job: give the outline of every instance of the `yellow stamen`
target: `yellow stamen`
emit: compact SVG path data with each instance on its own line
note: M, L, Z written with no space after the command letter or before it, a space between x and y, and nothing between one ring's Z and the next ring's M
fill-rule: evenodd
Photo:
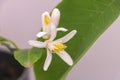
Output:
M53 52L58 52L63 50L68 47L66 46L65 45L61 43L58 43L54 45L56 46L53 47Z
M44 17L44 22L47 27L50 23L50 20L48 16L46 14Z

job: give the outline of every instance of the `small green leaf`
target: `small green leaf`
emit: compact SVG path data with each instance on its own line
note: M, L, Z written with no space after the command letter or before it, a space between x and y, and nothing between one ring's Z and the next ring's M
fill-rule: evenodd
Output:
M64 1L57 6L60 10L61 14L60 25L58 25L66 28L70 31L74 29L75 29L78 31L75 37L66 44L68 47L66 50L71 56L72 57L74 61L74 65L79 61L86 52L96 40L116 19L119 16L120 12L120 0L62 0ZM35 68L36 80L64 80L64 79L68 73L72 68L74 66L70 67L62 61L59 57L55 55L57 54L53 54L52 62L47 72L43 70L43 65L45 61L46 56L46 52L39 60L35 65L34 70ZM63 36L63 33L59 33L59 36L57 37Z
M28 49L16 51L15 52L14 57L15 55L15 57L20 63L22 65L25 67L29 67L33 66L34 63L38 60L39 60L43 52L43 49L35 48L31 48L33 49Z

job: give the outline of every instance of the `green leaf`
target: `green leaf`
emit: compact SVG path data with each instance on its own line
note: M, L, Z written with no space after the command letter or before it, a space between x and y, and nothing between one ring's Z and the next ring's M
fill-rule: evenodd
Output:
M120 12L120 1L118 0L63 0L63 2L57 6L60 10L61 12L61 16L60 25L58 25L66 28L70 31L74 29L75 29L78 31L75 37L66 44L68 46L66 50L71 56L72 57L74 61L74 65L79 61L86 52L92 45L97 39L116 19L119 16ZM46 52L34 66L36 76L36 80L62 80L66 77L67 73L71 70L73 66L71 67L70 67L62 60L55 54L53 54L52 62L48 70L49 71L43 71L43 65L45 61L46 56ZM58 33L59 37L63 36L65 34L61 33Z
M43 49L35 48L31 48L33 49L26 49L17 51L16 50L14 55L15 57L20 63L22 65L25 67L29 67L33 66L34 63L39 59L40 59L40 58L42 54Z

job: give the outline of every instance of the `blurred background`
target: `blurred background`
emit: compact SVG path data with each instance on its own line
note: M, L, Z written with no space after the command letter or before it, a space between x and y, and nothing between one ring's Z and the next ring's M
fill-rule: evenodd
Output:
M120 16L111 26L96 42L86 54L71 71L68 75L66 79L67 80L120 80L120 38L119 33L120 35ZM41 25L41 14L45 11L50 11L61 1L59 0L0 0L0 35L4 36L15 41L19 46L21 48L28 48L32 47L28 45L27 42L27 41L31 39L35 39L36 38L35 34L36 35L40 29ZM31 76L33 77L32 74L31 72ZM31 80L33 80L33 78L31 78Z

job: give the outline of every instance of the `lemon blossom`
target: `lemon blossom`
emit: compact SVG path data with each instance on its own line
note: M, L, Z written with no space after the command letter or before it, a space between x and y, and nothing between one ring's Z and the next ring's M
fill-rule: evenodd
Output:
M60 17L60 11L56 8L54 9L53 10L51 16L50 16L49 12L45 11L42 15L42 31L37 34L36 36L40 38L41 37L43 37L43 39L49 39L51 35L51 28L52 24L54 24L56 28L58 26ZM60 27L62 28L58 28L55 30L60 31L65 31L63 32L67 31L67 29Z
M47 52L47 56L45 61L43 69L44 69L46 72L51 62L52 58L52 53L55 53L69 65L71 65L69 66L73 65L73 61L69 54L63 49L67 48L67 46L63 44L65 43L71 39L76 33L78 31L74 30L73 30L63 37L59 39L55 40L54 40L56 36L57 31L55 25L54 24L50 24L53 25L51 27L51 31L52 33L49 39L44 42L37 41L33 40L30 40L28 41L29 45L33 46L34 47L42 48L46 48Z

